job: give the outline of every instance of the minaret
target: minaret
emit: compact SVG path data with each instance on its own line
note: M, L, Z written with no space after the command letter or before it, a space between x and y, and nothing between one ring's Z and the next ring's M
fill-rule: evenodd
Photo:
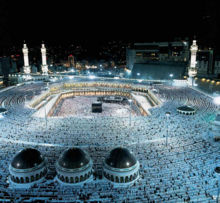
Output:
M24 41L24 45L22 51L23 51L24 59L24 65L23 70L24 68L24 73L28 75L31 73L31 69L29 65L28 50L27 46Z
M193 40L193 44L192 44L190 49L191 53L190 66L188 68L188 73L189 77L188 79L189 85L193 86L193 80L194 78L197 74L197 70L196 63L197 65L196 56L198 49L198 47L196 43L196 40Z
M44 43L42 43L41 51L42 55L42 67L41 65L42 70L42 74L44 75L48 75L48 67L46 59L46 49Z

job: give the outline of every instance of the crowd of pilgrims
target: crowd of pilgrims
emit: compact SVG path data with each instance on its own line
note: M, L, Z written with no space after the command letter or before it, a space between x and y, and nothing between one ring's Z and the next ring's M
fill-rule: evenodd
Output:
M41 84L18 87L0 94L0 101L7 99L14 101L20 98L19 102L4 102L8 109L8 113L5 118L0 120L0 149L0 202L4 199L20 201L25 200L52 200L57 201L62 200L69 201L118 202L198 202L214 202L216 197L218 185L216 175L214 171L215 167L220 164L219 143L213 141L210 126L210 122L217 109L209 97L187 87L152 86L148 88L157 90L157 95L163 103L160 107L150 108L151 116L146 117L136 116L131 118L131 126L128 117L103 117L83 118L77 117L53 118L47 118L47 126L44 118L37 118L32 116L35 110L24 106L24 102L40 93ZM43 183L35 184L31 189L16 189L10 186L8 180L9 172L8 167L14 155L20 150L29 147L37 148L47 159L48 173ZM56 175L55 168L55 163L62 151L71 146L79 146L89 153L94 163L94 180L81 186L62 186L54 180ZM134 185L127 188L117 188L102 178L102 168L105 158L111 150L118 146L124 146L133 152L140 164L140 178ZM175 109L182 105L190 105L196 109L196 114L191 116L179 114ZM170 117L166 117L167 111L171 113ZM168 137L168 145L165 144L166 136Z
M109 103L103 102L102 105L102 109L103 109L102 113L98 113L94 114L92 111L92 103L96 103L97 101L97 96L76 96L78 97L73 97L65 98L61 100L53 114L53 116L65 117L70 116L85 117L89 117L93 116L98 117L109 116L124 117L129 116L130 112L129 104L125 102L115 102ZM135 112L132 112L133 116L136 116Z

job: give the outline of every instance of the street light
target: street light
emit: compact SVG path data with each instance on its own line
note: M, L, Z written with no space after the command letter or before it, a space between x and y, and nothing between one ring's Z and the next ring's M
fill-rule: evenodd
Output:
M166 140L166 147L168 144L168 127L169 127L168 123L168 119L171 114L170 112L166 112L167 122L167 127Z
M171 81L170 83L172 84L172 80L172 79L174 75L172 73L169 75L171 79L170 81Z
M218 203L219 199L220 187L220 167L216 167L215 170L216 175L217 173L218 179L218 187L217 194L216 203Z
M129 116L130 114L129 119L129 124L131 127L131 107L132 99L127 100L129 101L130 107L130 113Z

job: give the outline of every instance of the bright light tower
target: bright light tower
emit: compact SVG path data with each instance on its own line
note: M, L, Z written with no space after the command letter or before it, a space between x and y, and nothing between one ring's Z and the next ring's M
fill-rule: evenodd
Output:
M132 99L127 100L129 101L130 107L129 122L130 127L131 125L131 107Z
M215 170L216 175L217 173L218 179L218 189L217 194L216 203L220 202L219 201L220 185L220 167L216 167Z
M140 76L140 73L138 71L137 76Z
M168 129L169 125L168 124L168 120L171 114L170 112L166 112L167 122L167 127L166 140L166 147L168 144Z

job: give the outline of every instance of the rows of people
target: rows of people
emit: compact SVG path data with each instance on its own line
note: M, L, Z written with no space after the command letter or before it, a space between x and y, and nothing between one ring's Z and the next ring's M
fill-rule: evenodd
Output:
M21 104L15 104L9 107L9 114L1 121L0 130L0 145L1 149L0 153L1 157L0 166L0 197L4 198L21 200L25 198L36 199L45 198L48 200L71 200L112 202L116 201L135 202L162 201L160 202L202 201L208 201L213 202L217 193L217 177L214 170L217 164L220 164L219 143L215 143L209 135L210 121L211 117L217 109L210 98L192 89L185 87L154 86L153 88L158 90L157 96L164 102L161 106L150 109L151 116L142 117L133 115L130 124L129 117L101 117L85 118L79 117L51 118L47 118L47 126L44 118L37 118L32 116L35 110L25 107ZM8 166L12 158L17 151L27 147L35 147L47 158L49 169L46 180L42 184L36 185L32 188L28 190L24 189L16 189L10 186L7 180L9 174L8 170ZM92 182L88 183L81 187L62 187L59 183L53 181L56 175L54 164L61 152L68 146L79 146L83 148L91 154L93 160L96 173ZM118 188L102 179L102 167L104 159L109 151L117 146L124 146L132 151L140 163L140 178L134 186L127 188ZM192 116L178 114L176 108L184 104L190 105L196 108L196 114ZM169 111L172 115L167 119L165 113ZM168 139L168 145L166 145L166 136Z

